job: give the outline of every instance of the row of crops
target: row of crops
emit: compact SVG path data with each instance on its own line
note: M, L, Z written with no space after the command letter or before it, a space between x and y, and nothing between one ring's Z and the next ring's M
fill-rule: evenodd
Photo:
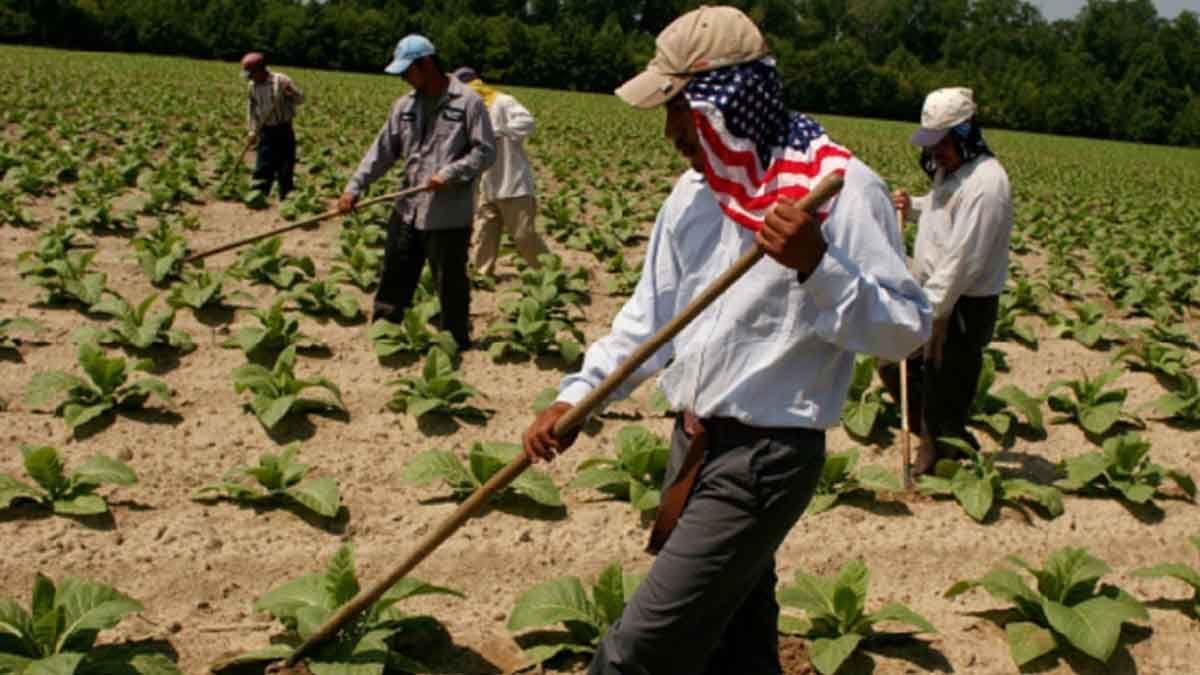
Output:
M229 397L214 425L240 413L256 419L255 461L228 464L192 485L166 485L178 510L228 502L262 515L277 509L296 515L317 539L353 523L338 454L314 463L296 430L346 427L381 416L420 439L400 462L403 489L461 501L521 451L491 431L525 419L554 399L544 387L572 368L637 282L642 242L676 167L651 115L639 115L604 97L521 91L541 125L530 150L538 162L542 230L558 254L500 280L474 279L489 308L475 322L484 353L456 355L452 338L433 327L440 308L427 278L403 322L366 324L362 303L378 278L387 208L370 208L297 240L269 238L219 262L184 263L200 247L244 234L205 222L218 205L244 215L270 208L289 221L322 211L342 187L396 91L392 80L327 73L293 74L311 98L301 117L302 161L298 190L279 206L251 188L245 170L223 185L235 163L244 83L222 65L116 56L85 60L66 53L6 48L0 159L0 225L18 245L1 282L0 353L9 364L4 415L14 421L13 456L0 465L0 513L58 515L86 527L138 496L139 463L97 450L123 434L190 422L187 400L212 395L188 376L191 360L230 365L216 374ZM1189 465L1158 460L1153 438L1191 434L1200 419L1193 310L1200 301L1196 154L1108 143L1101 159L1083 142L999 133L990 138L1014 178L1018 213L1009 286L973 404L972 424L990 443L961 462L942 461L916 488L982 529L1000 527L1006 508L1049 522L1073 511L1086 515L1096 500L1116 500L1147 522L1195 499ZM944 589L946 600L980 587L1011 610L1003 627L1015 665L1074 650L1106 663L1122 640L1122 624L1149 621L1148 601L1105 580L1114 570L1084 547L1049 550L1039 565L1017 558ZM164 650L96 639L144 607L128 593L53 568L36 573L29 603L0 600L0 672L167 673L180 669ZM569 514L585 500L604 495L637 528L653 520L669 446L652 428L667 414L659 396L637 401L642 425L608 414L598 424L619 426L609 448L566 470L529 470L496 500L512 512ZM798 568L779 592L782 634L804 637L817 670L834 673L902 625L915 634L936 634L935 623L904 604L868 598L869 568L860 560L845 560L828 574ZM595 574L552 574L522 590L502 613L527 662L572 667L571 655L588 654L616 618L641 577L618 560ZM860 357L843 418L843 431L858 446L831 453L805 520L863 501L907 500L888 459L862 461L894 445L900 414L874 378L874 361ZM454 607L422 596L467 598L455 587L406 578L313 659L313 673L428 671L410 636L436 630L437 619L403 609ZM278 622L271 644L223 660L222 669L282 658L360 589L353 545L339 542L322 568L241 600ZM924 179L896 127L830 118L830 129L896 185L920 191ZM1006 378L1048 340L1075 344L1109 364L1035 387ZM498 388L478 366L484 361L533 373L541 391L531 405L495 408L481 390ZM1006 459L1015 446L1032 450L1069 425L1087 442L1038 475L1013 469ZM1122 574L1179 579L1196 593L1185 611L1194 623L1200 610L1200 570L1166 555ZM365 374L333 365L359 345L369 345L373 370L390 373L383 388L365 386ZM1119 379L1131 372L1145 374L1155 391L1136 407ZM461 452L437 448L454 433L479 435ZM45 442L48 415L64 442Z

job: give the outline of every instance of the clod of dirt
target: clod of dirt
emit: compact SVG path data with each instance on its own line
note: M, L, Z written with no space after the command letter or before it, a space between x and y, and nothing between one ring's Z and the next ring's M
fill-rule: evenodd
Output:
M817 672L812 666L808 656L806 646L803 640L793 637L780 638L779 647L779 654L783 675L813 675Z

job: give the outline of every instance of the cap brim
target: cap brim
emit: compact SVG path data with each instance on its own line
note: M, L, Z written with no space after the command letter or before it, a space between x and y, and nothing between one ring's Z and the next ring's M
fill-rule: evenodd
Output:
M682 91L690 77L662 73L647 69L625 83L615 90L615 94L631 106L647 109L656 107L665 103Z
M949 129L932 129L920 128L910 136L910 143L915 146L924 147L930 147L935 145L941 141L949 131Z
M396 59L391 62L384 70L386 73L396 75L401 75L413 64L413 59Z

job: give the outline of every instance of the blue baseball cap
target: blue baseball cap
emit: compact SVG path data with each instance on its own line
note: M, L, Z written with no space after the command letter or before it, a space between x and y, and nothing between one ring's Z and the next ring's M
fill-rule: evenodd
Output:
M430 56L436 53L434 46L428 39L421 35L415 34L410 34L401 39L396 46L393 61L384 69L387 74L401 75L411 66L413 62L423 57Z

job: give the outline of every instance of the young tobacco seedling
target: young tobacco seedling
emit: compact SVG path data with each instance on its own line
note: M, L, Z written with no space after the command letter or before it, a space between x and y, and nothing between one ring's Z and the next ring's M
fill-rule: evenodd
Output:
M403 577L363 613L343 626L332 639L327 640L306 659L306 666L316 675L382 675L386 672L428 673L429 667L394 649L393 637L399 634L418 636L438 624L432 617L407 615L397 608L398 604L412 597L423 595L446 595L462 598L461 592L437 586L409 577ZM353 549L344 544L335 554L324 571L288 581L263 595L254 605L255 611L266 612L282 623L286 630L281 640L265 648L246 653L214 667L214 672L240 672L239 667L285 659L340 608L358 594L360 586L355 569Z
M1113 361L1123 361L1134 369L1161 375L1171 378L1175 378L1185 373L1190 364L1186 352L1168 343L1147 340L1144 336L1133 341L1118 351Z
M468 462L465 466L453 452L433 450L420 453L406 464L403 477L406 482L423 486L439 481L449 486L457 498L464 499L488 481L492 476L523 452L519 445L499 442L476 442L472 446L468 456ZM525 497L543 506L557 508L563 506L559 491L548 474L537 469L528 469L500 494L500 498L514 494Z
M781 633L805 636L812 642L809 654L813 666L824 675L832 675L860 647L894 634L879 632L874 626L884 623L901 623L915 628L917 633L937 633L936 629L924 618L901 603L888 603L871 614L865 611L870 572L862 560L852 560L843 565L837 574L823 577L796 572L793 584L779 589L776 596L782 607L804 611L806 617L800 618L784 614L780 616L779 629Z
M382 252L363 245L349 245L343 241L341 245L341 251L333 267L333 271L341 275L342 281L351 283L362 291L371 291L378 282L382 261Z
M953 496L963 507L969 516L978 522L983 522L997 503L1026 501L1037 504L1051 519L1061 515L1064 511L1061 495L1057 489L1017 478L1003 478L995 468L993 458L972 448L957 439L939 439L939 443L951 445L968 456L966 464L944 459L937 462L933 474L920 477L916 483L921 494Z
M1007 385L994 392L990 391L996 379L996 368L994 358L989 354L985 354L974 400L970 410L971 422L984 426L1000 438L1008 438L1015 422L1019 421L1017 413L1021 415L1026 425L1040 434L1045 434L1040 398L1031 395L1013 384Z
M188 250L187 240L167 219L159 220L159 224L145 235L134 238L131 243L134 249L138 263L153 285L160 286L170 279L180 277L184 260Z
M551 254L543 254L538 257L540 267L536 270L522 265L520 276L520 285L517 291L520 297L531 297L549 309L564 309L568 306L582 307L590 301L590 292L588 286L589 276L587 270L581 267L569 272L565 269L561 257Z
M64 250L59 258L48 259L37 257L33 251L25 251L18 258L18 271L24 279L48 292L46 302L50 304L76 302L88 307L100 301L107 288L107 277L105 273L91 271L91 263L96 251Z
M1078 380L1068 381L1064 380L1051 383L1046 390L1049 407L1054 411L1066 415L1065 420L1076 421L1085 432L1098 437L1102 436L1123 419L1136 422L1136 418L1122 410L1128 391L1122 388L1109 390L1105 388L1121 376L1122 371L1113 368L1092 379L1085 374ZM1071 392L1071 397L1053 392L1065 388Z
M55 402L55 414L62 416L68 427L73 430L101 416L119 411L141 409L152 394L167 404L172 397L165 383L155 378L146 377L128 384L127 362L123 357L106 358L102 349L95 344L85 343L78 348L78 361L88 378L84 379L76 375L60 371L36 373L27 388L25 398L27 403L37 408ZM143 364L137 364L133 369L140 369Z
M1038 349L1038 339L1035 332L1028 326L1022 325L1017 322L1018 318L1027 313L1017 306L1017 299L1007 293L1000 296L997 316L994 328L995 340L1000 341L1011 340L1034 350Z
M619 431L616 438L617 453L615 458L591 458L580 464L576 477L567 485L571 489L595 489L627 502L638 512L648 512L656 510L660 501L660 489L665 473L670 453L670 447L666 441L639 425L629 425Z
M856 447L842 453L832 452L828 454L814 494L806 510L806 514L819 514L832 508L843 497L862 491L874 493L885 492L898 492L903 489L900 482L894 474L883 467L876 465L869 465L857 468L861 450Z
M188 307L195 311L199 311L211 307L218 307L224 304L226 299L223 289L225 278L225 273L206 270L185 269L183 273L183 279L174 283L171 287L167 300L169 305L176 308ZM245 294L237 290L231 297Z
M21 343L20 338L15 337L13 333L21 332L37 334L44 330L43 325L31 319L20 317L0 319L0 352L6 351L13 352L17 351Z
M304 479L311 467L296 460L300 443L289 443L279 454L265 453L260 456L257 466L238 466L231 469L221 481L203 486L196 492L195 499L222 498L245 504L255 504L292 502L325 518L334 518L340 508L340 497L337 482L331 477ZM250 485L238 479L243 477L252 479Z
M446 352L435 346L429 350L421 375L401 377L387 384L397 387L387 406L395 412L406 413L417 419L428 414L439 414L471 421L487 419L483 410L465 404L468 400L479 394L477 390L462 381L454 368L450 357Z
M1068 492L1078 492L1104 495L1115 492L1128 501L1137 504L1143 504L1153 499L1163 482L1169 478L1191 499L1195 497L1196 487L1192 478L1183 471L1165 468L1150 461L1150 444L1135 433L1131 432L1105 439L1101 451L1066 459L1062 466L1068 477L1055 482L1056 486Z
M1051 315L1050 322L1058 327L1058 337L1070 337L1089 349L1097 349L1102 348L1110 342L1117 331L1117 327L1104 320L1104 308L1094 303L1079 303L1072 308L1076 317L1070 318L1059 315Z
M128 466L119 461L103 455L94 455L83 464L67 474L57 448L24 446L21 449L25 471L35 482L37 487L31 486L6 475L0 475L0 509L6 509L19 500L29 500L60 515L81 516L102 514L108 511L108 502L94 491L103 484L130 485L136 483L136 475Z
M1182 371L1174 376L1174 388L1148 405L1162 418L1190 425L1200 424L1200 384L1195 377L1188 372Z
M1067 547L1051 553L1040 570L1016 556L1009 556L1005 560L1029 572L1037 580L1037 590L1030 588L1019 573L1007 567L996 567L979 579L958 581L945 592L944 597L952 598L975 588L982 588L994 597L1012 603L1024 620L1008 623L1005 627L1011 655L1015 664L1019 667L1068 644L1102 662L1109 660L1119 640L1122 623L1135 619L1149 620L1143 605L1120 588L1107 584L1098 586L1099 579L1110 571L1109 567L1084 549Z
M1194 568L1182 563L1164 563L1157 565L1138 569L1133 572L1133 576L1145 578L1174 578L1187 584L1192 588L1193 592L1191 612L1194 618L1200 619L1200 568ZM1189 539L1192 546L1200 554L1200 536L1194 536Z
M642 575L624 573L618 563L612 563L603 570L592 588L590 598L579 577L567 576L541 583L526 591L518 598L510 615L507 628L516 634L538 628L535 642L523 650L529 666L543 663L560 654L592 654L609 627L620 618L627 602L643 579ZM565 634L546 630L561 624L566 628ZM552 636L548 642L545 638L538 639L541 635Z
M232 374L236 393L250 392L252 396L247 406L267 429L273 429L289 414L302 414L313 411L345 410L338 387L328 379L319 377L301 379L295 376L294 367L296 358L295 347L289 346L280 352L272 369L268 370L261 365L249 363L235 369ZM314 387L323 389L332 394L332 399L316 399L299 396L302 391Z
M888 411L888 404L883 395L883 388L870 389L875 376L876 364L874 357L858 356L855 361L851 383L841 417L842 423L850 435L856 439L863 440L870 438L881 415Z
M520 301L515 318L501 318L489 327L488 336L495 338L487 351L493 360L497 361L512 353L522 358L557 352L566 364L573 364L582 356L583 350L581 343L585 337L570 318L553 318L551 310L532 297L526 297Z
M320 346L320 342L301 332L298 319L286 313L283 308L288 299L287 294L276 297L269 308L251 310L251 315L258 320L258 325L243 325L237 328L235 334L222 346L239 348L247 355L278 352L290 347L303 349Z
M362 311L357 298L339 287L342 276L335 272L324 280L313 280L301 283L289 294L297 303L301 311L307 314L321 316L336 314L346 321L355 321L361 317Z
M58 584L39 573L35 578L29 611L10 598L0 598L0 625L4 631L0 641L0 672L16 675L111 675L115 673L134 675L178 675L180 671L164 654L131 646L115 645L95 646L98 634L119 624L127 615L142 611L144 607L134 599L106 585L70 576L61 579Z
M115 327L107 328L85 325L75 331L73 337L77 343L93 342L103 345L116 345L135 350L147 350L156 346L164 346L187 354L196 348L188 333L171 328L176 314L174 307L151 313L150 309L159 296L155 293L145 298L136 307L131 305L121 296L111 293L90 308L90 312L108 316L116 320Z
M446 353L452 355L457 352L457 343L448 331L430 329L429 321L440 312L440 304L436 298L413 305L406 311L402 322L398 324L381 319L375 321L368 330L368 336L373 343L378 359L384 359L401 353L414 354L424 354L434 347L439 348Z
M283 240L277 235L257 243L242 252L236 264L230 269L230 273L260 283L268 283L280 289L288 290L303 278L315 276L315 267L311 259L307 257L298 258L281 253Z

